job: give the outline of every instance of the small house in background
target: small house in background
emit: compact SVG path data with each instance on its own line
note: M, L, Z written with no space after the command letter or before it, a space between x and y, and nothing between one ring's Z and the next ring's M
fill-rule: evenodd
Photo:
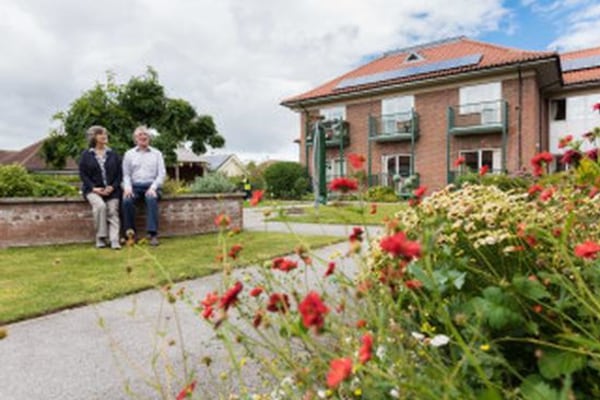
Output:
M221 173L229 177L244 176L247 172L245 166L235 154L221 154L217 155L204 155L199 157L207 163L209 172L216 173Z
M204 176L208 170L208 164L202 158L186 148L180 147L175 150L177 162L174 166L167 166L167 173L170 178L179 181L192 182L198 177Z
M68 158L65 166L62 170L58 170L46 165L45 160L40 156L40 151L44 142L44 139L27 146L21 150L12 151L0 150L0 165L7 165L16 164L22 166L32 173L70 175L78 175L78 166L76 161L72 158Z

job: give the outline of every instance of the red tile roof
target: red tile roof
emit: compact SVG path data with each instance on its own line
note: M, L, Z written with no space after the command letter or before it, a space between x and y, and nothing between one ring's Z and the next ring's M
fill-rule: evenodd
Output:
M0 165L16 164L21 165L30 171L52 170L53 168L46 166L45 162L39 153L43 144L44 140L41 140L30 145L19 151L4 151L0 150ZM64 170L78 170L78 165L72 158L68 158Z
M558 53L552 52L528 51L500 46L477 41L463 37L459 37L387 53L375 60L303 94L284 100L281 104L291 106L297 102L316 99L333 95L357 92L362 90L403 83L411 82L466 72L536 60L558 58ZM367 76L381 73L435 63L474 55L482 55L477 63L460 67L410 75L395 79L385 80L360 85L345 87L336 87L344 80ZM416 53L423 58L417 61L406 62L406 58L412 53Z
M600 65L595 66L595 67L570 71L563 71L563 80L565 85L573 85L597 81L600 85ZM578 59L584 59L590 57L600 57L600 47L586 49L560 54L561 63Z

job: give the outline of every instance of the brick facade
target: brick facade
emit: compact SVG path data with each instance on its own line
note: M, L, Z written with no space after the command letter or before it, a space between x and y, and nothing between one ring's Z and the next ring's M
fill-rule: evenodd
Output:
M9 198L0 200L0 248L9 247L86 242L93 243L94 235L91 208L86 201L76 198L65 199L43 198ZM225 195L192 195L162 198L160 202L159 233L162 237L208 233L219 231L213 221L218 214L225 213L231 217L232 225L243 228L243 219L242 194L229 194ZM139 215L136 224L139 230L143 231L145 220L143 215Z

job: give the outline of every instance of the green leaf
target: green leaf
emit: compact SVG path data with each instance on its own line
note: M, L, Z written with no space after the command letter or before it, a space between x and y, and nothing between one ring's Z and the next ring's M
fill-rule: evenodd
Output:
M477 397L478 400L503 400L503 398L499 391L495 388L489 387L483 391L478 394Z
M570 352L550 349L545 349L542 356L538 359L538 365L540 372L545 379L555 379L564 375L568 375L586 366L586 359L584 356Z
M533 281L526 277L521 276L517 276L513 278L512 283L517 292L523 296L530 299L537 300L544 298L549 298L550 296L549 292L546 289L539 281L535 280Z
M532 375L523 381L520 387L521 392L524 400L559 400L559 395L558 391L554 389L547 383L538 375Z
M483 298L480 297L473 299L473 305L475 309L479 310L491 328L498 330L504 329L517 326L523 323L524 319L519 312L519 308L513 297L509 296L500 287L489 287L483 290Z

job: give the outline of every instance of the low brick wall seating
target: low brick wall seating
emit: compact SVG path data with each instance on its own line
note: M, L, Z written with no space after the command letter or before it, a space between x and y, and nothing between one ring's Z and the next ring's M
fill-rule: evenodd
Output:
M94 243L94 232L90 205L86 201L80 198L8 198L0 199L0 248L26 246L87 242ZM214 222L214 218L221 213L225 213L231 217L232 225L243 228L243 193L232 193L234 194L165 196L160 200L159 236L163 237L207 233L219 231ZM144 232L145 222L142 205L136 224L139 232Z

